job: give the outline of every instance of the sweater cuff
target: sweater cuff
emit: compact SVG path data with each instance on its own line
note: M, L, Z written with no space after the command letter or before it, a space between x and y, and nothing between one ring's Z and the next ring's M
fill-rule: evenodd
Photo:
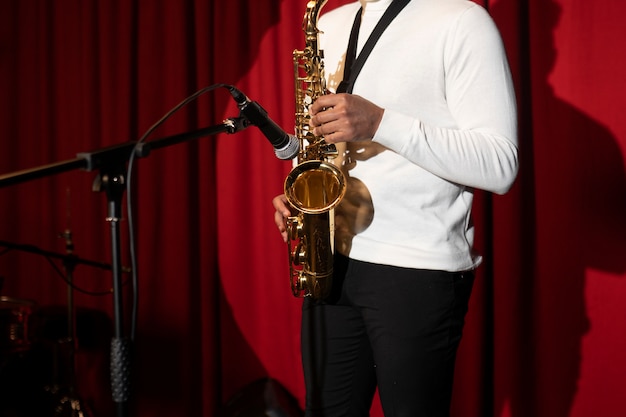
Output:
M401 155L403 146L406 146L406 140L416 120L412 117L389 109L385 109L379 126L372 139L372 141L376 142Z

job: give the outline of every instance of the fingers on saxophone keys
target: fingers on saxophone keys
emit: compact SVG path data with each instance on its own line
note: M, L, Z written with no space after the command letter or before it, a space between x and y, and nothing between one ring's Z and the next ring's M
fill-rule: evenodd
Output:
M315 136L326 136L330 135L335 132L330 131L329 127L325 124L320 124L316 126L315 126L312 131Z

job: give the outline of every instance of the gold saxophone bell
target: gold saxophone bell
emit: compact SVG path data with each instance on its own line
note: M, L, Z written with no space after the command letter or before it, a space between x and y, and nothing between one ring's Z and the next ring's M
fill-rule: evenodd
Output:
M342 200L346 190L346 186L343 174L334 164L318 160L310 160L297 165L290 173L285 181L285 195L289 203L300 213L287 219L288 241L288 249L290 260L290 270L292 291L296 297L310 296L316 299L324 299L329 296L332 284L334 244L333 208Z
M308 214L318 214L326 212L334 208L341 200L345 194L346 188L343 174L334 164L318 160L310 160L302 163L295 167L290 173L286 179L284 188L286 197L292 206L299 211Z

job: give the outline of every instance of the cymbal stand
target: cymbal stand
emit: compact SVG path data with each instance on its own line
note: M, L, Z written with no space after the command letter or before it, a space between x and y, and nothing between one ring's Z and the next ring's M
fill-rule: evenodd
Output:
M67 285L67 334L65 338L58 340L54 350L54 376L56 380L48 389L54 397L52 408L55 417L91 417L93 413L83 402L76 391L76 352L78 345L76 326L76 310L74 302L73 273L77 264L74 253L74 247L71 231L68 227L60 236L65 240L66 255L63 259L63 263ZM61 371L58 366L59 356L67 374L65 380L61 376Z

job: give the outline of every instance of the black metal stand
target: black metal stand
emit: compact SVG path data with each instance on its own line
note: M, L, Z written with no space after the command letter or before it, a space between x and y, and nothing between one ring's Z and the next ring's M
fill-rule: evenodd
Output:
M158 149L199 138L224 133L236 133L248 127L248 120L242 117L227 119L220 124L195 131L141 143L129 142L104 148L90 152L78 153L78 158L0 176L0 188L30 180L76 169L92 170L99 169L100 172L95 190L106 192L108 210L106 220L110 224L111 247L111 264L113 288L114 335L111 344L111 384L113 400L116 404L118 417L128 416L128 403L130 396L131 359L132 343L124 328L121 252L120 245L120 220L122 216L122 201L126 183L126 167L131 155L139 158L148 156L152 149Z
M63 262L67 286L67 336L63 339L56 342L59 344L57 354L61 356L65 355L66 378L64 387L60 377L60 372L58 369L57 384L49 387L51 395L55 393L58 397L54 405L56 412L59 417L93 417L90 409L82 400L77 392L76 369L76 352L78 348L76 309L74 303L74 289L73 274L77 264L73 255L74 247L71 230L68 228L59 236L65 240L65 244L67 256Z

